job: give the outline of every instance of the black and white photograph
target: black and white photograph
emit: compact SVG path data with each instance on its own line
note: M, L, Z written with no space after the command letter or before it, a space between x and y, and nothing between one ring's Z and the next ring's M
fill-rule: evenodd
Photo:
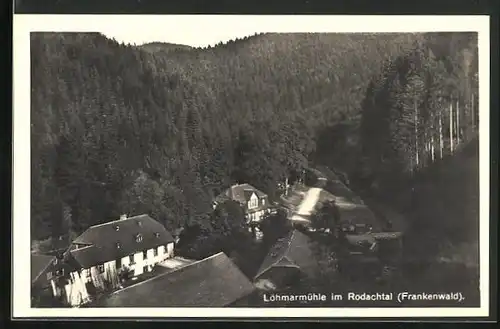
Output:
M489 22L487 17L419 17L251 16L41 16L14 19L14 112L15 150L13 242L14 312L28 316L160 316L251 316L284 317L311 316L411 316L479 316L488 314L489 168Z

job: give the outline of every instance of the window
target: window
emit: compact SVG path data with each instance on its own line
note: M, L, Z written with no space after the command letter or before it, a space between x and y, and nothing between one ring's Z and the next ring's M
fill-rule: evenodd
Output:
M133 257L133 255L129 255L128 258L129 256L129 264L132 265L134 264Z
M56 275L59 276L64 276L64 269L60 269L56 271Z
M143 259L147 259L147 250L144 250L143 253Z
M97 266L100 273L104 273L104 265L102 264Z
M256 198L252 198L251 200L250 198L249 205L249 209L256 208L258 205L258 199Z
M53 275L52 276L52 272L48 272L47 275L47 280L51 280Z
M142 236L141 234L137 234L136 237L136 242L142 242L143 237Z
M81 272L82 279L83 278L89 278L90 276L90 270L82 268L80 272Z
M117 269L121 268L121 258L120 258L116 260L116 267Z
M265 205L265 199L263 197L262 201L262 205Z
M155 248L153 250L154 257L158 256L158 250L159 249Z

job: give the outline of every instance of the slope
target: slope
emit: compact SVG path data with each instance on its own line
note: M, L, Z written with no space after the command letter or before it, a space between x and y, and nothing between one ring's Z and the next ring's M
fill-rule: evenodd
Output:
M422 36L409 34L264 34L206 49L190 49L186 51L163 51L164 46L156 45L144 48L119 44L97 33L31 33L32 100L31 109L32 131L32 205L32 229L36 238L79 232L89 226L117 217L121 214L147 213L173 229L188 222L206 222L211 209L211 197L236 180L247 181L270 194L275 193L276 183L291 172L307 166L309 154L314 150L317 129L335 124L341 116L356 118L361 110L361 102L371 75L378 73L386 61L413 47L413 42Z

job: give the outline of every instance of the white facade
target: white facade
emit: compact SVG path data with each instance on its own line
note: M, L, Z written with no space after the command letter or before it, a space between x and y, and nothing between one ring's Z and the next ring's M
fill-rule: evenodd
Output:
M173 257L174 255L174 243L169 243L167 246L167 254L165 258L164 259Z
M258 222L262 220L265 214L269 212L269 211L264 209L255 212L249 213L247 215L249 221L254 222Z
M134 276L137 276L143 273L143 267L145 266L143 258L143 252L141 251L136 253L135 253L133 257L134 271Z
M166 245L163 245L143 251L138 252L124 257L118 262L121 266L117 266L117 261L113 260L87 268L83 268L79 271L72 272L71 275L72 279L67 281L64 287L69 297L73 295L75 290L81 291L85 294L85 284L93 282L92 277L92 273L98 273L99 277L115 286L115 281L118 280L117 273L120 267L128 267L132 272L134 277L142 274L146 271L151 271L156 264L174 256L174 243L172 242ZM72 305L76 305L73 300L68 300L68 303ZM81 278L81 281L73 279L75 276ZM56 295L57 293L55 289L53 289L53 294ZM83 283L83 288L80 283Z
M168 258L173 257L174 253L174 243L172 242L165 247L165 245L161 245L157 247L135 253L132 257L128 256L122 258L121 262L122 266L126 266L133 271L133 275L136 276L143 274L146 271L150 271L158 263Z
M249 201L248 202L248 209L253 209L258 207L259 205L259 200L256 194L254 192L251 196Z

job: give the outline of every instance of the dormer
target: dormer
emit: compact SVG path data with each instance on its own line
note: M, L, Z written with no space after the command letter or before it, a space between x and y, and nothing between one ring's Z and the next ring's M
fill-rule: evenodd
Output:
M86 247L90 246L89 244L73 243L74 249L75 250L76 250Z

